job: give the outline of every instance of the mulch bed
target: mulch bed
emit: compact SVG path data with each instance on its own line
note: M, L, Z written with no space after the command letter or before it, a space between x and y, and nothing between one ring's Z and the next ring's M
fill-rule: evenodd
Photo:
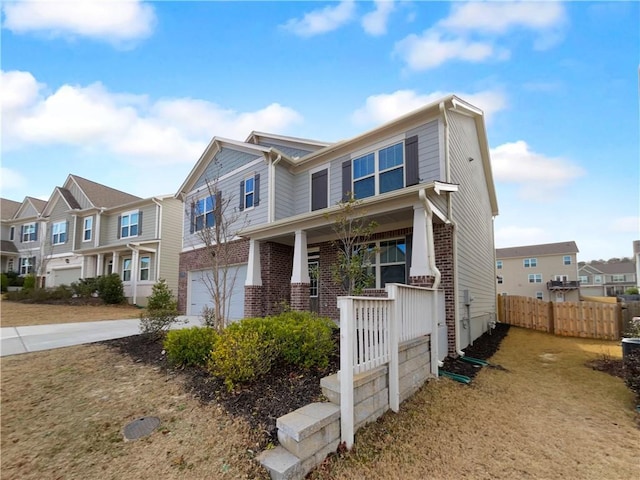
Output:
M269 374L257 379L249 385L239 386L232 392L228 392L222 380L212 376L204 369L194 367L176 368L169 363L160 340L152 340L142 334L128 337L99 342L115 349L136 361L155 366L168 375L181 376L189 392L205 404L215 401L222 406L232 415L244 418L259 436L258 440L260 448L265 448L269 443L277 444L276 418L313 402L322 401L320 379L339 370L339 353L333 356L328 367L323 370L312 369L306 370L283 364L275 365ZM509 325L498 324L491 334L485 334L475 341L473 345L464 350L467 355L475 358L486 359L493 355L508 332ZM481 368L463 361L447 358L443 369L451 372L473 377ZM334 336L336 343L336 352L339 352L339 331Z
M499 348L502 341L508 333L510 325L501 323L497 323L495 328L484 334L463 350L466 356L482 360L486 360L495 354ZM448 372L466 376L472 379L480 371L482 367L478 365L464 361L458 358L447 357L444 361L444 366L440 369ZM492 364L491 367L495 368L504 369L501 366Z

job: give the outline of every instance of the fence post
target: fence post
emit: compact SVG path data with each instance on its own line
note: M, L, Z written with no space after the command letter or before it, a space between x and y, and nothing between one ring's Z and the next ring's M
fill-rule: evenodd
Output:
M399 324L401 320L400 309L400 303L398 300L398 286L390 284L385 287L388 293L388 298L393 301L390 309L389 307L389 362L388 367L389 389L389 406L392 411L399 412L400 397L399 386Z
M548 302L548 321L549 333L554 334L555 334L555 322L554 313L553 302L549 301L551 302Z
M354 442L354 403L353 380L354 337L355 333L353 313L353 299L348 297L340 297L336 300L340 311L340 398L341 420L341 440L344 442L347 449L351 449Z

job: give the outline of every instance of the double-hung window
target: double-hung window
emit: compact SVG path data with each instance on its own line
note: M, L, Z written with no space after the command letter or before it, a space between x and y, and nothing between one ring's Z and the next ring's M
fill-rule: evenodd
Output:
M402 239L385 240L370 244L366 247L369 253L366 267L371 276L375 278L375 284L369 286L373 288L384 288L387 283L406 283L406 241L403 237ZM358 248L365 248L363 246Z
M35 261L35 257L21 257L19 260L19 271L20 275L26 275L32 273L33 273L33 269Z
M353 160L353 180L352 191L355 198L364 198L403 188L404 186L404 144L401 142L364 155Z
M531 283L542 283L542 274L529 274L528 277L528 282Z
M142 281L149 280L150 276L150 257L148 256L144 256L140 258L140 280Z
M255 185L255 180L254 175L245 179L244 186L244 209L250 209L254 207Z
M594 275L594 283L599 284L603 283L602 282L602 276L600 275Z
M625 275L623 274L615 274L613 275L612 276L612 282L624 282L625 280Z
M498 269L502 269L503 267L503 261L501 260L497 260L496 263L496 268Z
M582 275L580 276L579 277L579 282L582 284L589 284L589 277L587 276Z
M139 211L135 211L133 212L127 212L123 214L120 219L120 238L125 238L138 236L140 232L140 216L141 216Z
M122 280L125 282L131 281L131 265L132 261L129 257L123 260L122 276Z
M570 255L567 255L563 256L563 264L566 265L570 265L572 264L572 260Z
M83 223L83 241L90 241L92 238L93 221L93 217L85 217Z
M57 222L52 225L52 244L57 245L66 243L67 235L67 221Z
M207 196L209 197L202 198L194 202L193 222L193 227L196 232L201 231L206 228L212 228L215 224L215 217L214 213L215 207L215 196Z
M37 241L37 230L36 223L29 223L31 224L26 224L22 226L21 240L23 243Z
M537 258L526 258L523 260L523 264L525 268L532 268L537 267Z

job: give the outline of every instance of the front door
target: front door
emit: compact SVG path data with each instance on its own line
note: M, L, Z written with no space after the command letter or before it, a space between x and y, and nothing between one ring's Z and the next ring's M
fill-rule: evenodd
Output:
M309 273L310 279L310 311L315 313L319 313L319 257L318 253L309 253L308 262Z

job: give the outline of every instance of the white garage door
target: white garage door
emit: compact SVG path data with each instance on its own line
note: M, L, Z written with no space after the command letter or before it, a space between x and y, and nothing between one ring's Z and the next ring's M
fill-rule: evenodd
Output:
M207 286L211 282L206 280L211 277L210 271L195 271L191 272L189 286L189 304L188 315L200 315L204 306L213 307L212 296ZM227 309L229 320L238 320L244 318L244 285L246 277L247 265L242 265L229 267L227 274L228 282L235 279Z
M74 282L78 282L78 281L81 276L81 268L73 268L69 269L57 269L53 270L53 278L54 286L65 285L69 285Z

